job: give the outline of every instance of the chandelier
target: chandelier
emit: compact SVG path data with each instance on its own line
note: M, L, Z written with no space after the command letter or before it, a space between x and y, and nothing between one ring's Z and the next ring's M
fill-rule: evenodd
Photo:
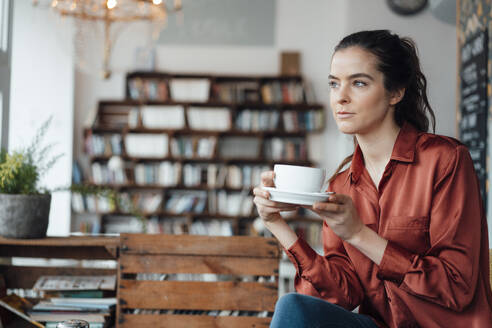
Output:
M120 27L128 23L137 22L149 22L152 26L152 40L157 40L161 31L166 25L168 14L173 13L181 12L182 8L182 0L174 0L169 4L162 0L51 0L50 6L55 13L59 14L63 18L68 17L74 20L76 30L74 36L75 53L84 51L86 45L84 41L84 34L88 28L102 24L104 42L103 46L102 77L107 80L111 75L110 62L113 46L117 38L118 33L112 33L112 29L116 26ZM33 6L38 5L41 0L33 0Z

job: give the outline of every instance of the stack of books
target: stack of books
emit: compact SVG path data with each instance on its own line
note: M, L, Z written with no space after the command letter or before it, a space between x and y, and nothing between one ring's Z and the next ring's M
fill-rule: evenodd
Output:
M91 174L93 182L97 184L124 184L128 182L128 179L124 167L113 167L107 164L110 162L93 162L91 166Z
M144 99L148 100L161 101L166 101L169 99L169 95L167 81L162 79L147 79L136 78L129 80L129 88L130 98L136 100Z
M206 137L204 136L191 135L187 136L179 136L172 138L171 143L171 152L173 157L180 158L212 158L214 154L217 141L217 137L213 136Z
M269 109L265 110L245 109L240 111L236 118L235 122L235 126L238 130L245 131L251 131L255 132L260 131L273 131L277 129L280 115L278 111Z
M312 110L304 112L300 112L293 110L283 111L283 123L285 131L289 132L308 131L314 131L319 130L323 128L324 121L323 114L322 110Z
M299 160L307 160L307 148L305 139L301 138L279 138L275 137L270 139L265 140L263 152L266 159L275 160L286 160L290 161Z
M170 192L170 196L166 204L166 211L178 214L191 212L198 213L202 213L205 211L207 202L207 193L204 191L195 191L179 190Z
M189 106L187 113L187 117L190 128L196 130L226 131L231 128L231 113L229 108L225 107L199 107Z
M83 213L87 212L92 213L108 213L116 211L115 204L108 197L93 195L89 195L77 193L73 193L71 198L72 208L75 213Z
M128 133L125 138L125 147L127 155L133 157L166 157L168 154L168 134L142 134Z
M154 129L181 129L185 127L185 120L184 107L180 105L172 106L155 106L141 106L141 116L142 124L145 128Z
M124 213L130 213L136 209L145 213L151 213L160 210L163 199L163 195L160 191L156 192L152 191L138 192L131 193L125 192L120 194L118 201L118 208Z
M197 220L192 223L190 227L190 234L197 235L220 236L230 236L234 235L232 223L230 220L213 220Z
M259 102L259 83L255 81L239 81L235 82L225 82L215 83L213 86L213 91L215 96L220 102L231 103L255 102Z
M32 309L28 311L29 316L34 320L46 323L45 328L56 328L57 322L73 319L85 320L90 323L90 328L102 328L107 327L112 320L110 316L113 316L116 304L116 298L52 298L47 301L42 301L34 305Z
M177 234L179 235L188 233L188 217L171 217L167 216L158 218L157 217L153 217L148 220L147 227L147 233L152 234Z
M208 101L210 92L210 80L207 78L173 78L170 82L170 88L171 96L172 100L176 101L193 102L204 102Z
M33 290L44 291L46 298L34 305L27 313L31 319L40 322L45 323L45 327L54 328L59 322L74 319L84 320L89 322L91 328L103 328L108 327L114 323L114 316L116 305L116 297L104 297L106 293L114 292L116 284L116 275L108 276L41 276L34 285Z
M286 82L274 81L267 83L263 84L261 88L261 96L264 103L269 104L276 103L293 104L297 104L305 102L304 88L301 82Z
M182 164L178 162L163 161L154 163L156 162L139 163L135 165L134 171L135 183L138 185L153 185L170 186L174 186L178 184L181 176Z
M249 194L249 190L246 189L241 192L227 192L223 190L217 191L208 191L208 213L213 214L236 217L237 216L244 216L248 217L252 215L253 207L253 196Z
M101 156L122 155L122 142L120 134L109 134L101 135L89 134L85 140L85 150L89 155L96 156Z

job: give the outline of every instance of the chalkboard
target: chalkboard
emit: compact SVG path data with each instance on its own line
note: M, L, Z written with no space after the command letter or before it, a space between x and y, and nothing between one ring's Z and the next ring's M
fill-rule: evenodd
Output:
M461 48L461 57L460 70L461 86L460 90L461 96L460 110L461 114L460 126L460 139L469 149L479 181L482 197L485 203L486 197L486 185L487 177L486 164L487 142L488 103L487 92L487 83L488 37L487 32L481 31L468 38L468 39Z
M274 46L275 42L274 32L276 12L276 0L194 0L192 1L183 1L182 22L180 24L180 14L169 14L167 27L161 32L158 42L165 45L184 45L201 46L228 45L251 46Z

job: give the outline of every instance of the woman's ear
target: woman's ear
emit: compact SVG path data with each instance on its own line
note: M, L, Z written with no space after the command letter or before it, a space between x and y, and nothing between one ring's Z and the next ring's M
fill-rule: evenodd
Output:
M405 94L405 88L400 88L402 89L398 89L391 92L389 102L390 105L395 105L401 101Z

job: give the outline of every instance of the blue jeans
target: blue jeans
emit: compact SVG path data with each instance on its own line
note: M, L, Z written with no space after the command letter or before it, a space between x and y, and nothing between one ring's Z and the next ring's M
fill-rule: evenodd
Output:
M281 297L276 304L275 311L271 323L270 328L300 328L304 327L315 328L378 328L369 316L364 315L351 312L339 306L315 297L294 293L290 293Z

